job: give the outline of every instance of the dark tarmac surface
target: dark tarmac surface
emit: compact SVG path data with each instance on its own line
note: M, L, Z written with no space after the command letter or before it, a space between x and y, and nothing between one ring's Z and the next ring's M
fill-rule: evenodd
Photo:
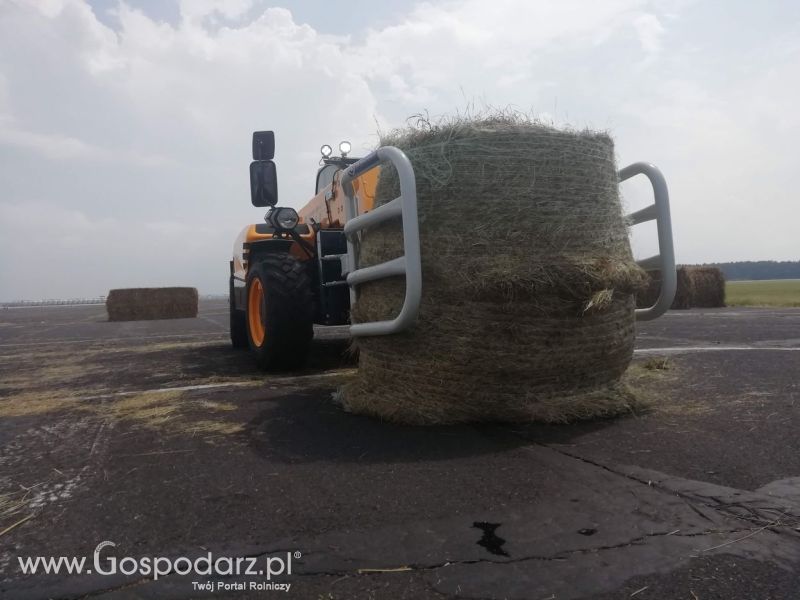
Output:
M151 598L284 597L332 600L353 598L688 599L799 598L800 589L800 309L726 309L675 312L640 327L631 381L652 401L652 410L623 418L564 426L470 426L427 428L401 427L342 412L330 396L353 371L344 329L319 332L308 368L299 374L260 374L246 354L229 349L226 302L206 301L197 319L109 324L102 306L0 309L0 598ZM108 571L108 557L254 557L257 571L292 553L292 575L274 575L270 582L291 583L289 592L249 590L247 586L266 581L267 575L165 575L157 581L140 574L22 574L19 557L88 557L85 568L94 570L93 551L106 539L117 545L103 549L101 566ZM245 584L245 590L204 591L191 583Z

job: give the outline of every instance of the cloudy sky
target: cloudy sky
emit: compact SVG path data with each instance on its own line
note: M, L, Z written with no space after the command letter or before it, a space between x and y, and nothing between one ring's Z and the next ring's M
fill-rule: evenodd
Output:
M667 175L671 191L676 248L679 262L800 258L800 197L796 182L800 125L800 5L797 1L583 0L456 0L436 2L302 0L295 2L183 0L0 0L0 300L94 296L113 287L190 284L207 293L225 292L232 240L246 223L260 221L263 211L250 206L247 174L252 130L276 130L281 205L301 207L312 194L320 144L349 139L360 153L375 146L377 130L399 126L414 113L451 114L469 105L513 107L559 124L610 130L615 137L620 165L642 159L657 163ZM633 237L637 254L653 253L654 226L642 225ZM622 188L631 209L644 204L647 185L627 184Z

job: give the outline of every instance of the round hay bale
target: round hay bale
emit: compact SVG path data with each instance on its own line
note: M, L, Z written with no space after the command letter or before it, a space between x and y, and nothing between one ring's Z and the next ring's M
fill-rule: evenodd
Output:
M705 308L725 307L725 277L721 270L716 267L694 266L692 267L687 267L692 283L693 292L692 307Z
M391 336L364 337L355 340L361 356L357 379L342 390L341 399L347 409L401 422L423 424L477 421L567 421L627 411L633 398L619 380L632 358L634 336L634 293L647 278L631 257L627 228L621 209L612 140L604 133L563 131L511 117L454 123L396 133L381 141L402 148L410 159L416 172L423 273L423 298L418 324L409 332ZM402 304L404 285L402 277L362 284L352 314L354 323L394 317ZM364 233L360 259L363 267L402 255L401 224L385 223ZM388 202L400 192L395 171L384 168L376 192L376 204Z
M110 321L155 320L162 319L193 318L197 316L198 308L198 293L196 288L186 287L164 287L162 288L140 288L114 289L109 292L106 301L106 306Z
M676 268L677 278L677 285L675 297L670 308L674 310L679 309L725 307L725 280L724 275L720 269L716 267L682 266ZM637 307L642 308L652 306L657 299L660 287L660 271L654 271L648 272L649 280L647 287L636 294Z

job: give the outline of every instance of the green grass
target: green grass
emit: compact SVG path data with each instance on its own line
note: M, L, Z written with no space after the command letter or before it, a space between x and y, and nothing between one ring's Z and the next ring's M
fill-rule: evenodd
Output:
M787 279L783 280L737 281L730 281L726 283L726 305L731 306L766 306L789 307L800 307L800 279Z

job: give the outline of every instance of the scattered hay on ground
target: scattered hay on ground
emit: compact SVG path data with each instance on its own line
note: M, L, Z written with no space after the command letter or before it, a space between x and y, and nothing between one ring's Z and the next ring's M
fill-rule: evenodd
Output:
M151 429L163 429L175 433L189 434L230 435L240 432L245 428L242 423L224 420L212 420L204 418L214 413L236 411L236 404L214 401L195 397L183 391L159 391L142 393L103 403L95 412L120 420L126 420Z
M672 364L669 358L664 356L660 357L657 356L646 359L642 364L642 368L652 371L662 371L671 370Z
M65 411L89 413L100 418L127 422L151 429L157 429L175 433L198 433L233 434L243 430L243 424L230 421L213 421L206 418L211 414L237 411L237 407L233 403L209 400L193 396L182 390L160 390L101 397L84 397L54 392L29 392L0 399L0 417L25 417Z
M235 404L223 402L218 402L206 400L201 400L196 404L206 410L226 412L238 410Z
M202 420L198 421L193 421L185 426L185 431L190 434L201 433L211 435L224 435L224 436L236 434L244 431L244 424L227 421L217 420Z
M0 493L0 524L6 523L10 520L16 520L23 511L25 511L30 503L30 490L19 489L19 491L3 493ZM1 530L4 525L0 525Z
M61 393L49 391L45 392L29 392L15 393L0 399L0 417L23 417L74 409L79 402L79 398Z
M147 426L154 427L162 425L175 417L182 407L178 404L183 401L183 393L179 391L146 392L97 403L87 403L80 407L105 416L109 416L121 420L131 420Z

